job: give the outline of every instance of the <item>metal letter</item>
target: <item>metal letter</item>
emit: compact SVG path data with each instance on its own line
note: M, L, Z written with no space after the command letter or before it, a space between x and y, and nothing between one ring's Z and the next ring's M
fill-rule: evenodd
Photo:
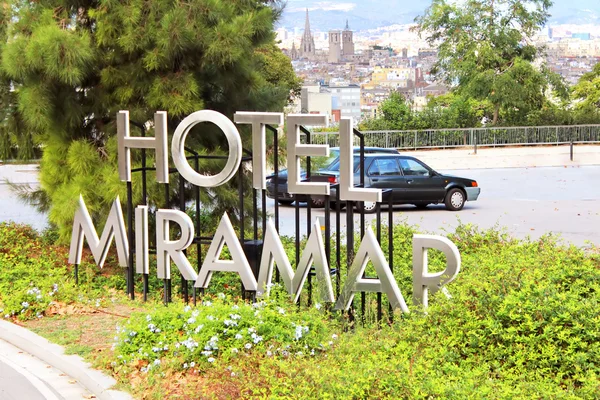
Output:
M310 271L312 265L314 265L316 271L317 279L320 283L325 285L321 289L320 297L323 302L335 302L329 268L327 261L321 233L321 228L318 220L315 220L312 231L308 239L305 247L303 251L295 274L292 281L293 297L293 301L296 302L299 300L302 288Z
M239 124L252 124L252 156L253 188L258 189L266 189L266 132L265 125L267 124L279 126L283 124L283 113L255 112L236 112L234 116L235 122Z
M238 131L234 124L224 115L218 112L210 110L201 110L191 114L182 121L177 127L172 140L172 155L174 163L178 171L186 180L195 185L201 187L214 187L222 185L231 179L235 174L240 166L242 155L242 142ZM210 122L218 126L225 135L228 143L229 151L227 162L225 168L217 174L211 176L201 175L194 170L189 164L186 158L184 149L186 136L194 126L203 122Z
M320 145L300 144L300 125L312 125L325 126L328 120L327 115L307 114L290 114L287 119L287 139L288 181L288 192L294 194L305 194L326 195L330 195L330 187L328 182L300 182L300 156L329 156L329 145Z
M441 289L443 285L449 283L455 279L460 270L461 260L460 254L455 244L445 237L433 235L413 235L413 303L416 305L422 304L425 309L428 307L428 292L434 293ZM441 250L446 256L446 270L436 273L428 273L427 250L430 248Z
M354 156L352 134L352 117L343 117L340 121L339 129L340 153L340 200L357 201L382 202L382 189L354 188L354 177L353 160Z
M197 274L187 258L183 251L190 246L194 237L194 226L190 217L182 211L176 210L167 210L159 209L156 214L157 256L157 275L159 279L171 279L170 270L171 260L175 263L181 273L186 280L195 281L197 278ZM175 222L180 226L181 232L180 238L174 241L170 239L170 222Z
M288 257L285 252L283 245L271 219L269 219L266 228L264 238L262 254L259 271L257 296L269 295L272 279L273 267L276 262L278 270L288 292L292 295L294 294L292 283L294 274Z
M94 259L99 267L102 268L106 258L111 242L114 236L120 266L127 267L129 251L129 245L120 203L119 196L115 199L110 211L100 239L98 237L97 232L82 196L80 194L79 206L75 214L68 262L71 264L80 264L83 247L84 236L86 238Z
M118 111L117 116L118 156L118 162L119 176L122 181L131 182L131 171L130 148L140 148L155 149L155 158L157 182L162 183L169 183L168 162L167 133L167 113L163 111L155 113L155 137L130 137L129 111Z
M149 248L148 225L148 206L137 206L135 210L135 227L136 245L135 249L136 263L136 272L140 274L149 274Z
M213 271L236 272L238 273L246 290L256 291L258 287L252 270L244 253L241 245L236 235L227 213L224 213L209 248L204 262L196 280L195 287L207 288L210 282ZM219 260L224 245L227 245L231 256L232 260Z
M346 283L335 305L335 309L341 310L345 310L349 309L354 296L356 292L368 292L387 293L390 304L393 308L400 308L404 313L408 313L409 311L403 296L391 271L379 244L376 239L371 227L368 227L364 237L350 269ZM379 279L363 278L362 277L370 258Z

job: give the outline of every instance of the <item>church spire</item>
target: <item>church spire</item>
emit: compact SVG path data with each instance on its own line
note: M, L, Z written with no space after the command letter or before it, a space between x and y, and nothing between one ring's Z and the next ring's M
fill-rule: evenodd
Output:
M345 29L346 31L349 30L349 25L348 20L347 18L346 23Z
M309 20L308 7L306 10L306 16L305 23L304 34L306 35L307 33L310 34L310 25Z

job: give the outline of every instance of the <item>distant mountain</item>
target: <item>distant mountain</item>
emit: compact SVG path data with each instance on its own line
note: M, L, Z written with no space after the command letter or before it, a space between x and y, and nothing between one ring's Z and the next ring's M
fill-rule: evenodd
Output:
M343 29L347 19L351 29L356 31L376 28L389 25L410 23L430 5L431 0L415 0L401 4L398 0L348 0L315 1L311 0L289 0L279 25L289 29L304 27L305 15L308 7L311 27L312 31L327 31L333 29Z
M287 29L303 28L307 7L309 12L311 27L313 31L327 31L333 29L343 29L347 19L351 29L355 31L370 29L397 24L408 24L413 22L415 17L422 14L431 3L431 0L413 0L409 1L391 0L331 0L327 1L309 0L288 0L282 19L279 24ZM551 10L552 16L549 21L550 24L600 24L600 0L555 0Z

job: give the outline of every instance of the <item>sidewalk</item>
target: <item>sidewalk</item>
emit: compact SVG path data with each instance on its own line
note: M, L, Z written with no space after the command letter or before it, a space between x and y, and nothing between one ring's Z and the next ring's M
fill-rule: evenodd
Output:
M116 382L113 378L105 375L101 371L93 369L78 356L74 355L65 355L62 347L52 343L36 334L15 324L0 320L0 379L0 399L25 399L68 400L97 398L104 400L128 400L132 397L127 393L111 390ZM17 392L19 396L10 395ZM7 379L12 375L15 379ZM27 385L21 388L20 384Z
M488 169L493 168L518 168L541 167L566 166L600 165L600 146L588 145L575 145L573 161L570 161L570 145L561 145L559 146L545 146L478 148L476 155L472 147L465 149L402 151L403 154L413 156L421 160L436 170Z

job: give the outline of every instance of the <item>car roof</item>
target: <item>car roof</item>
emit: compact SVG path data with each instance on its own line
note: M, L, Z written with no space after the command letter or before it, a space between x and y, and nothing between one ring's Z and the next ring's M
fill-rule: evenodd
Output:
M364 149L365 151L385 153L390 154L400 154L398 150L394 148L387 148L377 147L365 146ZM354 152L357 152L357 150L360 150L360 146L354 146L353 148ZM330 147L330 150L334 150L339 151L340 147Z

